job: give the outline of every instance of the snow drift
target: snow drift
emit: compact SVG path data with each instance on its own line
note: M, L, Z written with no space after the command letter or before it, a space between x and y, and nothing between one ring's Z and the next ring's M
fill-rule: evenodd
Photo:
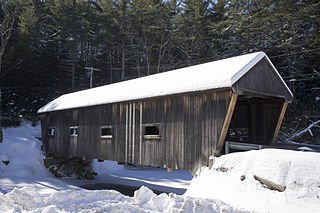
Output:
M20 177L20 178L33 176L40 177L47 177L50 175L47 169L43 165L43 158L41 150L41 142L35 137L39 137L40 130L40 126L33 127L28 123L23 122L20 128L4 128L4 139L0 146L0 176L5 177ZM7 161L8 163L6 166L2 161Z
M229 154L215 159L215 163L211 169L205 168L202 170L199 176L194 178L185 195L194 197L212 199L219 199L232 205L238 207L243 207L260 212L317 212L320 208L320 154L318 153L291 151L287 150L267 149L254 151ZM258 176L278 184L286 186L285 192L281 192L270 190L254 179L254 175Z
M165 194L155 195L150 189L143 187L136 191L134 197L128 197L123 195L118 192L111 190L101 190L97 191L77 190L79 191L70 190L62 191L53 193L47 196L41 196L35 189L28 187L23 187L25 188L16 189L6 194L0 194L0 211L5 212L9 211L18 212L28 211L33 212L131 212L213 212L247 212L242 210L236 209L231 206L220 201L198 199L194 199L173 194Z

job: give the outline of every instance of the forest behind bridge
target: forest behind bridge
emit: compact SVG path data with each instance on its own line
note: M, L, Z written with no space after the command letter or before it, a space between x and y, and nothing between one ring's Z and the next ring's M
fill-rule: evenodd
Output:
M89 88L92 68L92 87L98 86L149 75L192 65L257 51L265 51L294 94L294 100L287 112L282 138L289 137L311 124L319 120L320 80L320 2L315 0L199 0L65 0L0 0L0 77L2 124L7 125L14 123L15 118L24 117L34 118L38 108L59 95L69 92ZM308 136L313 143L317 143L317 130L313 130Z

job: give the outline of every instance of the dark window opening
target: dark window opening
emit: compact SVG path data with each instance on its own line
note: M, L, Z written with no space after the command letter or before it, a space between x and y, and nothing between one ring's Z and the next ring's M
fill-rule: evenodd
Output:
M101 138L112 138L112 127L110 126L105 126L101 127Z
M159 127L158 125L147 125L149 126L144 126L144 139L149 140L160 140L161 138L160 134Z
M48 132L49 136L53 136L51 137L55 136L55 128L49 128L49 134Z
M146 126L145 129L145 134L143 135L159 135L159 127L155 126Z
M73 136L78 136L78 127L70 127L70 135Z

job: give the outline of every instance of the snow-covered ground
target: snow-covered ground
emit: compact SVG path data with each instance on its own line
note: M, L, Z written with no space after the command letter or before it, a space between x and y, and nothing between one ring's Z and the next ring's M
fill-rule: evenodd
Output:
M238 208L245 207L248 209L252 209L258 212L320 212L320 153L270 149L261 150L253 151L229 154L215 159L215 163L212 169L205 168L198 177L194 178L185 195L196 197L220 199ZM283 193L265 188L261 183L254 179L254 175L272 181L273 183L280 184L287 187ZM241 181L241 176L246 178Z
M112 161L98 162L93 163L94 168L99 174L94 181L71 179L57 179L44 167L40 148L41 142L34 137L41 135L39 126L33 127L28 123L24 123L20 128L4 128L4 140L0 147L0 212L228 212L317 212L320 208L320 154L316 153L266 149L266 150L244 152L226 155L215 159L214 165L211 169L203 168L197 177L192 180L190 174L185 171L176 171L169 173L162 169L140 168L121 166ZM87 190L77 187L81 185L96 183L128 184L134 186L145 186L136 191L134 197L129 197L112 190ZM253 174L276 183L286 186L286 190L282 192L274 191L266 188L253 178ZM175 193L155 195L148 187L165 191L171 191ZM177 193L182 193L187 189L186 193L178 196Z
M43 156L41 150L41 142L34 137L39 137L40 133L40 126L33 127L28 123L24 122L19 128L3 128L4 139L0 146L0 192L6 193L12 190L16 187L30 186L34 188L38 191L44 194L53 192L62 189L73 189L78 187L72 186L58 180L43 166ZM9 163L6 165L6 161Z
M134 186L139 187L143 185L156 190L166 192L172 192L176 194L182 194L186 191L192 180L192 174L188 171L175 170L171 172L167 172L166 169L154 168L143 168L127 166L119 165L113 161L109 161L99 162L95 159L93 162L93 167L94 171L98 173L94 181L83 180L75 182L74 180L70 180L74 184L81 185L99 183L106 183L120 184Z

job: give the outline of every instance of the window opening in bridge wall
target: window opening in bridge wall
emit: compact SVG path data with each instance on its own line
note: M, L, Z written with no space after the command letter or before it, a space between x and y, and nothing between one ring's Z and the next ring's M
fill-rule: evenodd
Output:
M55 128L51 127L49 127L48 135L51 137L54 137L56 133L55 130Z
M78 130L78 126L74 126L70 127L70 135L73 136L78 136L79 132Z
M161 138L159 128L160 130L160 125L158 124L145 124L144 127L144 139L151 140L160 140Z
M102 126L101 129L100 134L101 132L101 138L110 138L111 140L112 136L112 126Z

